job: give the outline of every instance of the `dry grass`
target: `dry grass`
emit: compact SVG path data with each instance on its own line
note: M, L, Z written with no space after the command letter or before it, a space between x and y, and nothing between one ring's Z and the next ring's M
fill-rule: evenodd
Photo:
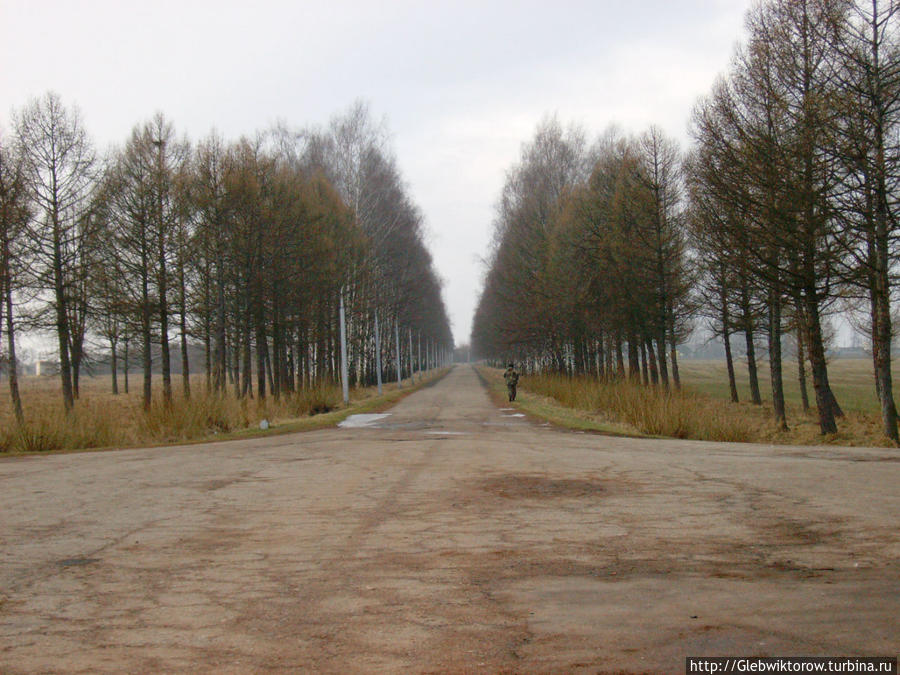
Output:
M620 382L604 383L593 378L547 375L521 377L520 390L526 393L522 406L540 416L559 415L559 407L576 412L576 418L553 420L564 425L647 435L704 440L806 445L823 444L890 447L892 443L883 433L872 381L871 363L865 359L840 359L830 364L829 371L833 389L847 415L838 422L838 434L820 435L815 406L807 413L802 410L798 385L795 378L796 364L785 363L785 383L789 431L780 430L773 419L767 366L760 366L760 387L764 398L762 407L750 404L746 367L738 366L738 385L742 403L731 404L724 361L683 361L680 368L684 391L672 392ZM499 372L488 371L491 382L499 382Z
M181 393L181 380L173 378L174 400L171 406L164 406L158 382L150 411L143 410L139 379L134 377L130 394L111 395L109 377L82 378L80 398L70 415L64 415L58 377L21 377L20 385L26 422L23 426L15 425L5 379L0 382L0 452L32 452L164 444L223 437L257 429L264 418L275 428L297 430L318 425L305 423L313 417L333 423L338 419L326 413L380 405L379 401L393 401L412 390L406 380L404 390L396 391L396 384L385 385L385 396L378 398L373 387L352 390L350 409L343 407L340 387L324 385L281 397L277 402L271 396L263 401L239 399L230 390L222 395L207 393L203 376L192 378L192 396L187 401ZM430 380L442 374L431 373Z
M645 387L625 382L608 383L585 377L570 377L551 375L524 377L520 386L531 392L551 398L565 406L598 414L608 421L626 425L645 435L723 441L749 441L754 439L753 428L741 415L735 415L730 407L710 397L688 392L667 392L657 388Z
M875 391L871 359L834 359L828 366L830 384L846 415L838 421L838 433L826 436L820 434L811 377L807 371L807 386L811 407L809 411L803 411L795 361L785 361L783 365L784 386L789 432L783 432L774 425L771 402L771 386L768 363L762 361L759 366L759 384L763 402L762 406L750 405L749 381L746 364L739 361L735 363L737 385L741 404L731 404L724 360L687 360L680 363L681 378L687 389L721 400L738 409L742 415L755 422L757 439L762 442L805 445L826 443L840 445L889 447L894 444L882 433L879 403ZM900 365L894 362L894 382L900 382Z

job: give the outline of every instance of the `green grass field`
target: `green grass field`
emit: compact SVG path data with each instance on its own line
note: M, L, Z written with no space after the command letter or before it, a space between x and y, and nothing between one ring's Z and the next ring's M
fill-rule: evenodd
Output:
M880 406L876 397L872 362L868 359L835 359L828 365L829 379L836 397L844 410L877 414ZM730 396L725 360L685 360L678 362L682 381L685 386L714 397L728 400ZM801 398L796 361L786 361L783 366L783 375L786 401L790 407L801 407ZM751 400L746 360L736 360L735 371L739 397L742 402ZM760 391L765 404L772 401L769 362L761 362L758 369ZM811 406L815 406L815 395L810 374L807 367L807 389ZM894 382L900 374L900 363L894 363Z

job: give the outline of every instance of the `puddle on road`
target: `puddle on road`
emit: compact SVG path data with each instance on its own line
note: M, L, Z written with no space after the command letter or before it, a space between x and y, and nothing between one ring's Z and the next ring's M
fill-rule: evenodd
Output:
M382 421L390 417L392 413L382 413L378 414L358 414L352 415L337 425L342 428L361 428L402 431L421 431L424 435L443 436L467 435L468 432L442 429L435 429L425 430L431 425L424 421L416 421L388 423Z
M382 413L378 414L357 414L351 415L343 421L338 424L338 427L345 428L362 428L371 427L377 422L390 416L390 413Z

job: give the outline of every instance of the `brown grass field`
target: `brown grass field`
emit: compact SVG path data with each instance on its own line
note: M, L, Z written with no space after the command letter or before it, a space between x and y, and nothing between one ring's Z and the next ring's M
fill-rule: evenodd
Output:
M154 377L154 398L151 410L145 413L142 404L140 375L132 374L129 393L112 394L110 376L81 378L81 395L72 413L66 417L63 410L59 377L20 377L20 388L26 422L22 428L15 425L6 378L0 379L0 452L19 453L156 445L226 438L259 432L259 423L267 419L274 433L317 428L334 424L353 412L369 411L389 405L416 389L405 379L403 389L398 389L396 382L384 385L384 394L379 398L375 387L352 389L350 407L342 406L340 387L330 384L281 397L277 402L271 396L262 401L235 398L230 387L225 395L217 396L206 393L205 376L193 376L191 384L192 397L185 401L180 377L173 377L173 406L162 405L161 383L158 377ZM420 381L426 383L440 376L444 371L431 371Z
M883 435L873 380L871 360L866 359L836 359L829 364L829 376L834 393L847 415L838 421L838 434L824 436L819 433L812 382L807 382L812 409L806 413L802 409L796 362L786 362L784 366L785 390L789 430L785 433L775 426L771 405L771 387L767 362L760 365L759 376L763 405L749 404L749 379L745 363L735 363L740 404L731 403L724 360L685 360L679 363L684 392L666 394L660 390L622 383L604 384L590 378L571 378L556 376L522 376L520 383L519 405L526 411L565 426L605 432L709 440L805 445L828 444L859 446L892 446L890 440ZM495 391L502 391L501 371L481 369Z
M525 375L520 383L520 405L528 412L565 426L616 433L710 440L808 445L822 443L863 446L890 446L890 441L882 434L869 359L837 359L828 366L834 393L847 414L835 435L824 437L819 434L811 382L808 391L814 408L806 413L802 410L795 362L785 362L785 377L789 431L781 432L773 422L767 363L760 366L760 386L764 401L762 406L750 405L746 364L736 363L740 403L730 403L724 360L685 360L680 363L684 392L666 395L658 390L619 383L607 386L590 379ZM196 375L192 381L193 398L186 402L181 393L181 378L173 378L175 404L169 409L162 405L159 378L155 378L154 406L148 414L142 411L139 376L132 375L131 393L112 396L109 376L82 378L82 394L72 415L63 415L58 377L22 377L21 390L27 420L24 429L14 425L6 380L0 380L0 452L31 452L152 445L224 438L258 432L260 420L267 419L276 431L292 431L331 425L350 413L384 407L412 390L407 386L398 391L395 383L385 385L385 396L377 397L373 388L353 390L350 409L342 407L339 387L326 386L273 400L239 400L230 393L220 397L205 394L205 378ZM502 391L501 371L481 369L495 392Z

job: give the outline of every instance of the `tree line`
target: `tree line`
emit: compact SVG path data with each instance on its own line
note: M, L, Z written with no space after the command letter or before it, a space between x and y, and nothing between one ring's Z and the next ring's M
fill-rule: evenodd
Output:
M340 375L339 306L346 306L349 384L368 384L376 381L376 352L385 359L387 375L403 376L436 365L453 344L438 278L424 240L423 217L407 192L382 125L375 124L365 104L357 103L325 127L292 130L283 125L229 143L215 130L195 144L179 134L161 112L135 127L126 141L101 157L90 140L77 109L50 92L13 112L12 132L0 140L0 289L4 363L17 420L24 420L18 385L14 338L23 331L48 331L56 337L63 403L67 412L76 404L90 346L109 352L113 393L118 393L121 363L127 391L129 370L137 360L143 373L143 406L152 406L154 373L159 373L163 403L172 403L172 342L179 343L183 397L191 397L190 370L204 372L206 390L262 399L337 380ZM202 344L203 367L188 363L188 344ZM381 320L383 337L393 330L396 340L374 340L374 321Z
M842 412L828 380L828 315L848 308L867 317L858 327L869 336L884 433L895 442L899 441L890 370L900 188L900 5L882 0L771 0L756 4L746 15L746 38L736 49L729 68L696 104L690 122L691 147L685 152L655 127L634 138L612 129L591 145L577 128L564 129L554 118L543 122L509 174L497 209L494 244L473 328L473 344L483 356L517 358L530 367L635 379L668 387L680 387L676 347L700 320L724 341L731 397L738 401L731 338L744 341L752 402L761 403L757 347L765 339L775 420L787 429L782 356L784 338L791 334L797 345L797 371L804 407L810 406L807 384L811 379L821 433L834 433Z

